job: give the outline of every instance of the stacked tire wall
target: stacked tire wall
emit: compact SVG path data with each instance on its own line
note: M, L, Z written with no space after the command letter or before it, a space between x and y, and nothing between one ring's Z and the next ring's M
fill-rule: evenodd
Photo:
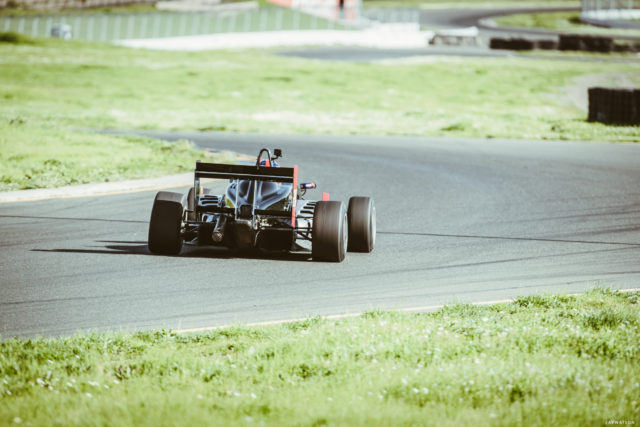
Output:
M513 50L530 50L534 49L535 45L534 41L526 39L518 38L490 38L490 49Z
M558 42L554 40L535 40L519 38L494 38L496 37L490 39L489 47L492 49L511 50L519 51L520 50L531 50L535 49L554 50L558 48Z
M610 37L604 37L584 35L559 35L558 40L550 39L541 39L535 40L519 38L490 38L490 49L514 50L531 50L535 49L548 50L575 51L580 51L606 53L617 52L627 53L640 52L640 44L628 42L626 43L616 43L614 39Z
M614 49L614 42L612 38L608 37L602 37L579 35L559 35L559 44L558 49L564 51L581 51L611 53Z
M615 89L595 87L588 89L589 109L588 121L593 122L599 122L607 124L622 125L640 125L640 89Z

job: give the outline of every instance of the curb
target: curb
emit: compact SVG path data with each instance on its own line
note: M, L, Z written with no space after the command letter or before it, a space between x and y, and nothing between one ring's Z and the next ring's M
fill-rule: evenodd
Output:
M22 190L0 193L0 203L21 202L65 198L90 197L148 191L169 188L179 187L192 185L193 181L193 172L188 173L178 174L163 177L144 179L102 183L77 185L64 187L45 189L38 189Z

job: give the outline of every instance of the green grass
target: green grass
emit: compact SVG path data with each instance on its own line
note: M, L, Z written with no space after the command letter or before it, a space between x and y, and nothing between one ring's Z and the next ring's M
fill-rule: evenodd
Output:
M6 91L6 83L19 76L9 71L8 78L0 86L2 104L0 115L0 191L53 187L68 185L151 177L191 171L197 159L215 162L233 162L233 154L226 152L214 154L197 149L188 140L174 144L149 138L100 134L71 127L58 119L65 114L81 115L82 107L91 104L90 92L83 93L82 86L64 102L75 102L77 109L63 113L55 101L57 94L64 91L62 85L72 83L62 76L60 82L50 81L51 86L44 89L22 87L15 81L17 91ZM0 51L6 46L17 46L30 47L38 50L47 48L51 42L29 38L23 35L12 33L0 33ZM31 93L23 99L25 109L16 109L23 90Z
M625 74L632 81L640 83L639 64L549 60L444 58L422 63L361 64L315 61L277 56L268 51L217 51L192 53L147 51L74 41L31 39L20 36L20 40L0 43L0 152L1 190L110 179L183 170L183 166L162 161L162 144L117 136L97 135L82 129L175 129L262 133L359 134L587 140L598 141L640 141L640 127L610 126L586 122L586 112L573 108L566 99L565 88L578 76L588 74ZM93 155L116 167L84 177L97 163ZM62 171L56 162L78 171L53 179L51 169ZM140 158L126 160L132 144L140 144ZM190 169L193 154L174 160ZM104 148L105 143L122 148L110 155Z
M54 187L101 182L107 182L152 177L192 171L196 160L215 162L233 162L234 158L233 154L226 152L213 154L196 149L192 143L184 140L177 143L171 143L142 137L128 136L118 136L70 131L52 126L32 127L17 118L7 126L0 125L0 191Z
M498 25L512 27L530 27L548 29L568 33L580 33L597 35L622 36L636 36L640 37L640 30L636 29L614 29L597 27L592 25L585 24L580 21L580 14L577 10L576 12L556 12L525 14L514 14L496 18L495 21Z
M599 288L581 296L553 295L521 297L512 303L492 306L452 305L431 314L408 314L374 311L357 318L334 320L312 319L278 326L258 327L235 326L209 332L179 335L169 331L87 334L51 339L6 339L0 343L0 425L18 422L28 425L296 425L394 425L495 426L602 425L612 420L640 423L640 316L638 292L621 294Z

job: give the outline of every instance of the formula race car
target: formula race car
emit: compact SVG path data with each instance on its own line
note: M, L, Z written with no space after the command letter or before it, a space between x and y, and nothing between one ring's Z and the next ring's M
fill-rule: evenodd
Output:
M178 255L184 244L221 246L240 251L262 250L271 251L310 252L313 260L341 262L348 251L369 253L374 249L376 233L376 214L373 200L368 197L351 197L347 208L341 201L330 201L328 193L324 193L321 201L304 200L305 191L317 187L313 182L298 184L298 167L279 167L275 161L283 155L281 149L275 149L273 154L264 147L258 154L255 165L234 165L196 162L194 184L186 195L163 191L158 192L154 201L149 225L148 246L151 252L168 255ZM212 195L203 183L209 179L228 179L229 183L224 194Z

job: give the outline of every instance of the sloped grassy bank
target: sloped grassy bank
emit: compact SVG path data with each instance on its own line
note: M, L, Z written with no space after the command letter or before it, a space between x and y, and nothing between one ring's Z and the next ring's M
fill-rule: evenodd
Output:
M514 58L468 58L436 57L366 63L352 63L308 60L278 56L269 51L157 52L75 41L35 39L11 33L0 33L0 191L175 173L193 164L192 159L200 153L182 149L173 151L159 143L113 135L99 135L82 129L157 129L210 130L248 133L401 135L639 142L640 132L637 126L609 126L587 122L587 113L573 106L566 92L576 77L586 75L614 75L640 83L639 62L589 61L541 60Z
M561 295L520 297L512 303L490 306L452 305L432 314L407 314L373 311L357 318L338 320L311 319L279 326L226 328L210 332L179 335L168 331L79 335L53 339L6 339L0 343L0 426L17 423L41 425L479 425L599 425L614 421L640 422L640 292L619 293L598 288L580 296Z

